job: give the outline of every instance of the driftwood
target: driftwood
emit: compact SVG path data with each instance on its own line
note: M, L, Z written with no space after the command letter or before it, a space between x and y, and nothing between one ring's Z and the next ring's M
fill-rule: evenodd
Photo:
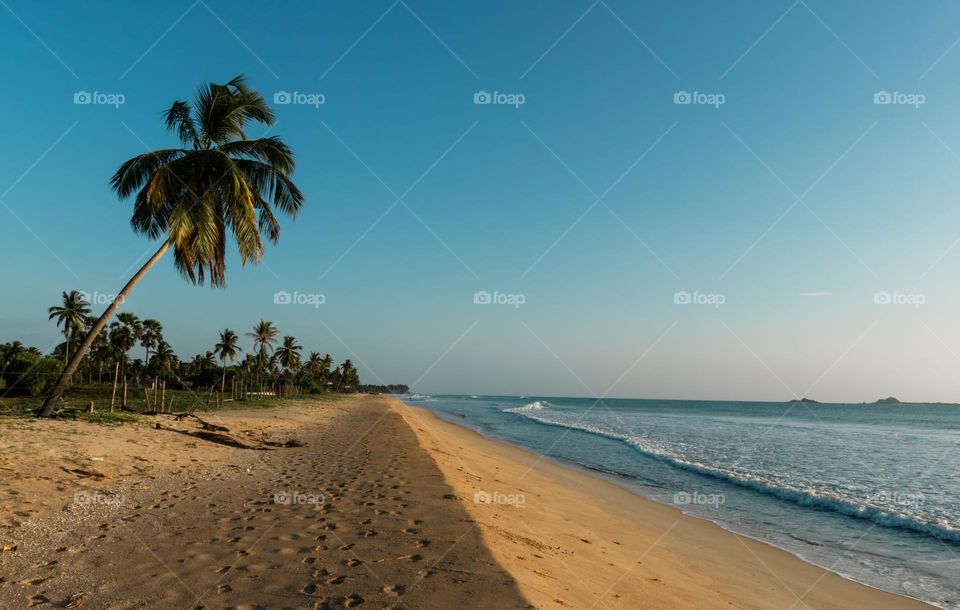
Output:
M217 432L212 432L203 430L195 431L184 430L172 427L164 426L158 422L155 425L156 429L171 431L219 444L245 449L266 450L267 447L251 445L240 440L228 434Z
M218 432L230 432L227 427L209 423L192 413L185 412L183 413L170 413L154 411L146 412L142 414L155 416L160 415L172 417L176 420L180 421L186 418L194 418L200 425L203 430Z
M183 429L178 427L164 425L159 422L154 423L156 429L172 431L210 442L238 448L256 450L270 450L276 448L302 447L304 443L295 439L289 439L282 441L272 440L261 436L257 438L251 433L245 431L241 433L248 437L243 440L224 426L210 423L191 413L161 413L153 412L144 414L153 415L162 415L170 417L179 422L191 417L199 425L200 429L196 430Z

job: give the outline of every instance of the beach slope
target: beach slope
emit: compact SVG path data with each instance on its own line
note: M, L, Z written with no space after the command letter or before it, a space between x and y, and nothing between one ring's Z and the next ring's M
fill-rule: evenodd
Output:
M482 437L471 430L446 422L427 410L397 403L395 407L416 431L422 445L430 451L450 485L463 501L492 554L514 577L524 595L536 607L679 609L683 608L816 609L856 610L932 608L922 602L893 595L848 580L764 543L732 533L708 521L687 516L674 508L649 501L599 477L543 459L528 451Z

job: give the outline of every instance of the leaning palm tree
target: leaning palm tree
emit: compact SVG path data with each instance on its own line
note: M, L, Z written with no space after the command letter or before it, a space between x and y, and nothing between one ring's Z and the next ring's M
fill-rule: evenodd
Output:
M48 308L48 319L56 319L58 327L63 326L63 331L65 338L65 353L64 362L68 363L70 356L70 347L71 341L83 327L90 312L90 306L85 297L81 292L74 290L69 292L62 292L62 304Z
M246 334L253 339L253 349L257 354L257 362L258 366L257 379L259 386L261 381L261 376L268 360L268 354L272 353L274 349L273 345L275 342L279 332L272 322L262 320L254 326L253 332Z
M232 363L238 354L238 337L235 332L229 329L226 329L220 333L220 340L215 347L215 353L220 357L222 365L221 394L221 398L225 390L226 360L229 358Z
M294 168L293 152L279 137L247 138L247 123L274 124L274 115L263 97L238 76L226 84L210 84L200 87L192 104L176 100L165 114L166 128L175 131L183 147L157 150L130 159L119 168L110 183L120 199L135 196L131 224L135 232L161 240L159 248L133 276L87 334L42 407L40 415L49 417L93 340L144 275L172 247L176 269L191 283L202 284L207 277L213 286L225 285L227 242L236 241L242 262L258 263L264 253L263 236L276 243L281 230L273 208L293 218L303 205L303 196L291 179Z

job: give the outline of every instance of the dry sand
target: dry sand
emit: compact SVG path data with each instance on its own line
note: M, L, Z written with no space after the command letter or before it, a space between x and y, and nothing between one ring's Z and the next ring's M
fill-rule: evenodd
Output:
M419 447L416 436L385 399L363 399L280 410L223 413L203 418L234 431L248 430L280 440L294 436L306 446L262 451L228 447L149 426L107 428L72 422L25 422L4 426L0 440L0 501L5 524L2 542L18 544L17 551L0 553L0 608L75 606L86 608L436 608L527 607L512 578L492 560L462 503L457 502L430 456ZM296 498L296 504L276 503L277 493Z
M229 430L230 436L252 446L295 439L304 446L255 450L232 447L145 424L109 427L73 422L0 418L0 545L18 545L15 551L0 553L0 608L55 607L108 608L519 608L919 608L927 606L852 583L780 551L638 497L610 483L488 439L387 398L359 397L339 403L307 403L282 409L226 412L202 417ZM522 493L522 506L474 503L476 492L493 493L498 501ZM194 421L163 418L163 425L192 433L200 429Z

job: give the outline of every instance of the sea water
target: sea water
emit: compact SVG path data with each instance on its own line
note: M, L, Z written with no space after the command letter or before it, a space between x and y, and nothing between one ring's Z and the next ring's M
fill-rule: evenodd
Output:
M446 419L547 456L591 469L642 495L788 551L808 561L865 584L943 607L960 610L960 407L951 405L873 405L524 397L401 395L411 405L430 408Z

